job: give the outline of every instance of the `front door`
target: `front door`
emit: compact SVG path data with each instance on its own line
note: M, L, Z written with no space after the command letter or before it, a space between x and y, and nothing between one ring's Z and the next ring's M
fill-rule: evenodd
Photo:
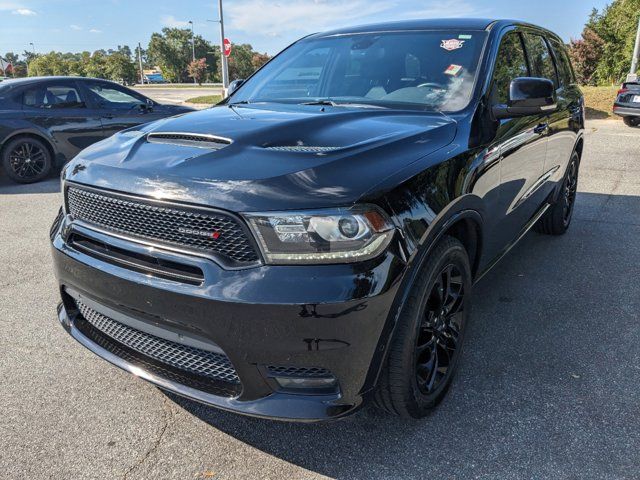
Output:
M106 137L110 136L119 131L156 120L166 115L156 114L147 103L147 99L133 91L109 82L90 81L83 85L92 101L101 112L103 129Z
M544 203L543 185L544 167L548 143L549 119L546 114L501 120L491 148L500 150L500 183L498 199L500 205L499 220L494 224L497 231L492 237L497 244L489 246L493 252L499 253L518 237L527 223L531 220ZM493 77L491 101L494 106L508 103L510 84L514 78L531 76L521 33L515 30L507 33L502 39L497 58Z

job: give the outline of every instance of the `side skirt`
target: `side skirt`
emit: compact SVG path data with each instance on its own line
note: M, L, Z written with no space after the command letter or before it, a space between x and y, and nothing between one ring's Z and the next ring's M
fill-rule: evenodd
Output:
M543 207L537 212L525 226L519 235L511 242L507 246L481 273L477 275L474 281L474 284L479 282L490 270L498 264L503 257L507 255L510 251L529 231L546 212L550 208L551 204L545 203Z

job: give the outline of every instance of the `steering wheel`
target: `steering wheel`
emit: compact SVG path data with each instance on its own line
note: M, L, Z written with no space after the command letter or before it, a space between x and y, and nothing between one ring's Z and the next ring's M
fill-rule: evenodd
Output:
M430 88L436 90L446 90L446 87L441 84L433 82L427 82L425 83L420 84L415 88Z

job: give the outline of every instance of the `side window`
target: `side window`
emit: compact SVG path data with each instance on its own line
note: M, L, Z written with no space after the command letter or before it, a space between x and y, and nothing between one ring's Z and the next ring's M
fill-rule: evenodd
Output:
M504 104L508 103L510 85L511 81L516 78L529 76L529 71L520 34L512 32L504 36L501 42L496 60L495 68L493 76L492 100L494 104Z
M571 65L565 46L559 41L553 38L550 41L554 52L562 85L565 86L575 83L573 75L573 71Z
M74 86L56 85L46 85L30 88L23 93L22 100L23 106L30 108L62 109L65 108L84 108L85 104L81 97L79 92Z
M142 99L129 92L114 85L95 83L87 83L87 88L94 96L97 103L106 108L121 109L127 110L145 103Z
M524 34L525 43L531 67L533 77L546 78L553 81L556 88L559 86L557 74L552 56L546 41L540 34Z

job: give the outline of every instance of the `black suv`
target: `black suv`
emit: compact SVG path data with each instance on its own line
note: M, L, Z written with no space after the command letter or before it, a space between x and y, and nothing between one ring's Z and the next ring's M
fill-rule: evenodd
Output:
M388 413L421 418L444 397L458 365L468 319L471 288L531 227L555 236L566 232L571 220L583 147L584 107L562 39L544 29L514 21L457 19L412 21L348 28L310 36L293 44L239 86L227 100L214 108L124 131L83 151L63 171L64 206L52 229L53 255L62 298L58 320L75 339L104 359L165 389L217 407L254 416L306 421L349 415L371 398Z

